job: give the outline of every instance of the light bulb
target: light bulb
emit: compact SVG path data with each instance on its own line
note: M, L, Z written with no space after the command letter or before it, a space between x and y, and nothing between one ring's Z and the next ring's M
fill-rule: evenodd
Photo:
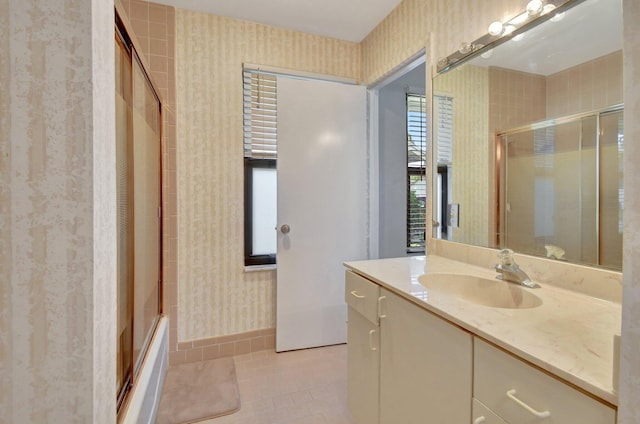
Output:
M529 19L530 16L528 12L524 12L519 15L515 17L508 21L508 24L518 26L525 22Z
M508 35L512 33L516 28L515 26L511 25L507 25L504 27L503 34L504 35Z
M497 36L502 35L502 34L504 30L504 26L502 22L498 21L494 21L489 25L488 29L488 33L493 36Z
M493 49L491 49L486 52L482 53L481 56L482 58L487 59L491 58L493 53Z
M536 15L543 11L543 4L542 0L530 0L526 6L526 10L529 15Z
M473 45L467 42L463 42L460 44L459 51L462 54L466 54L470 53L473 49Z
M448 65L449 65L449 59L445 57L441 58L440 58L437 63L438 67L444 67Z
M546 14L550 12L556 8L557 7L553 4L545 4L542 11L543 14Z

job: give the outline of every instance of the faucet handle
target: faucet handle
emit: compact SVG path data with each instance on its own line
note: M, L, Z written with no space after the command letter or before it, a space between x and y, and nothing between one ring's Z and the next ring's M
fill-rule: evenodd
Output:
M503 249L498 252L497 256L501 261L502 265L506 266L510 266L515 264L515 262L513 258L514 252L513 250L509 249Z

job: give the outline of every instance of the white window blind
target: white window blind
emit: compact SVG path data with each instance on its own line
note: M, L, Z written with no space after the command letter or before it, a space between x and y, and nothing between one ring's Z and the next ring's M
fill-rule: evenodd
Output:
M407 94L407 125L408 147L408 166L414 168L425 168L426 152L426 101L424 95L414 94Z
M244 157L254 158L277 159L277 92L276 87L277 81L276 76L252 70L243 70L244 112Z
M453 130L453 98L447 96L435 95L434 99L435 125L434 132L437 148L437 163L440 165L448 165L452 164L452 152Z
M407 166L408 170L407 191L407 252L424 252L425 244L425 224L426 198L427 194L425 173L427 140L426 135L426 101L424 95L416 94L407 94L406 100L407 104Z

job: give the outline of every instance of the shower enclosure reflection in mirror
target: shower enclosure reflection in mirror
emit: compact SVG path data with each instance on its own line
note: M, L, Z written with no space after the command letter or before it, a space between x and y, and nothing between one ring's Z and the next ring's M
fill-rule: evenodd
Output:
M434 189L434 235L452 241L494 248L510 248L519 252L614 269L622 269L622 212L624 203L622 158L624 153L622 89L622 12L620 2L613 0L592 0L557 2L533 0L523 13L505 22L491 23L488 34L471 43L462 43L461 50L438 62L439 74L433 79L434 123ZM447 226L446 215L447 205L458 205L457 227ZM450 151L449 155L439 155L437 151Z

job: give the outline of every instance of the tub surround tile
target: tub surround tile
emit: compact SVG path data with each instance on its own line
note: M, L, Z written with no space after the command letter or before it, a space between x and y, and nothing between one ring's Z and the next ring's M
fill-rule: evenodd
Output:
M170 356L170 363L172 364L198 361L245 354L267 350L275 349L275 328L271 328L217 337L180 342L176 345L180 355L176 355Z
M162 100L163 114L162 164L163 186L163 312L170 320L169 340L170 362L183 363L187 357L183 354L173 354L177 349L178 322L177 235L176 147L177 143L176 130L175 75L175 13L174 8L141 0L116 0L116 8L123 14L122 18L131 35L134 45L138 50L142 60Z

